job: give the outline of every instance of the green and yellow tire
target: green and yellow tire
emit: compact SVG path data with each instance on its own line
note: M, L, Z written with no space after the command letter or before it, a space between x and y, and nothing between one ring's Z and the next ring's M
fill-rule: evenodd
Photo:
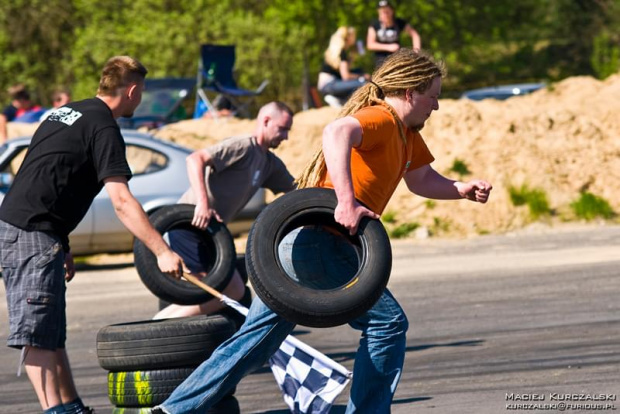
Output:
M234 396L230 396L225 397L219 402L210 408L205 414L240 414L240 408L238 402ZM129 408L117 407L113 409L112 414L151 414L150 408L142 407L144 408Z
M194 368L176 368L172 369L120 372L108 372L108 396L112 404L118 407L152 407L163 402L172 392L181 383L193 372Z

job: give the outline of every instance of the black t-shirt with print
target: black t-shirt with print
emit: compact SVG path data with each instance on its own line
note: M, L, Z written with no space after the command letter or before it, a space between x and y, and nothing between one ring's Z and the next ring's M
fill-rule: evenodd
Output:
M373 27L376 33L376 40L380 43L387 44L396 43L400 45L400 37L401 33L407 25L406 21L400 18L395 18L393 25L386 27L382 26L378 19L373 20L370 26ZM391 53L384 51L375 51L375 55L377 59L384 59Z
M82 220L95 197L103 187L103 180L108 177L119 176L131 177L131 172L126 160L125 145L119 128L109 107L100 99L94 98L68 104L52 113L36 130L22 164L0 208L0 219L24 230L50 231L62 238L64 248L68 251L68 235Z

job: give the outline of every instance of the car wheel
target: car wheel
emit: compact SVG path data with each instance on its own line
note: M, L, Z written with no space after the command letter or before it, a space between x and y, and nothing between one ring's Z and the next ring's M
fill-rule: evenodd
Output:
M198 237L208 253L201 263L207 270L207 275L202 281L218 291L224 290L232 277L236 260L234 241L224 224L215 220L211 220L206 230L201 231L191 225L195 206L187 204L177 204L162 207L151 215L150 220L155 229L164 235L171 230L178 229L188 230ZM141 241L137 240L134 243L134 260L137 271L144 284L151 292L164 301L185 305L191 305L205 302L214 297L202 289L184 280L178 280L163 273L159 269L155 255Z
M338 202L333 189L309 188L288 193L277 199L266 207L257 218L249 233L246 252L246 259L249 277L255 292L267 306L284 318L297 324L314 327L328 327L344 324L360 316L373 306L384 291L390 275L392 259L390 241L384 228L379 220L365 218L361 221L356 235L349 237L348 230L334 221L334 210ZM359 266L357 272L346 284L330 289L314 289L296 282L284 271L279 259L278 245L286 235L297 228L318 225L337 232L348 239L360 253L358 258Z
M111 325L101 328L97 335L97 350L98 362L102 368L111 371L128 371L183 367L196 367L210 356L217 347L235 333L236 327L233 321L221 315L203 316L194 317L141 321Z

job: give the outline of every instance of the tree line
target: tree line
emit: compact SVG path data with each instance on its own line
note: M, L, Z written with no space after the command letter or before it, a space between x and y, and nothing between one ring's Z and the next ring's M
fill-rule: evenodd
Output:
M150 77L196 77L201 43L236 44L236 77L240 87L255 88L265 79L271 81L261 99L280 99L300 110L304 94L304 81L314 84L331 34L341 25L356 26L359 39L364 40L369 22L376 17L375 2L364 0L110 0L106 1L72 0L0 0L0 96L4 104L8 103L7 87L18 82L25 83L41 103L48 104L51 91L58 86L69 86L75 99L90 97L95 93L101 68L106 60L113 55L127 54L137 58L148 68ZM444 84L444 96L454 97L466 89L504 83L538 81L553 81L576 75L590 75L602 79L618 71L620 43L620 0L522 0L510 2L481 0L395 0L396 15L408 21L421 35L424 48L447 64L449 75ZM367 71L372 71L372 55L359 56L355 64Z

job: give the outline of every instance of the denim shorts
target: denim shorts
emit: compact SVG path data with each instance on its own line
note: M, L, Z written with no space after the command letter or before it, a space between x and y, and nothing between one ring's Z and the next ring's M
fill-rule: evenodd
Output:
M36 231L25 231L0 220L0 264L6 289L7 304L9 319L9 334L7 342L8 347L21 348L25 345L52 350L64 348L66 339L66 315L64 269L64 252L59 238L51 233Z

